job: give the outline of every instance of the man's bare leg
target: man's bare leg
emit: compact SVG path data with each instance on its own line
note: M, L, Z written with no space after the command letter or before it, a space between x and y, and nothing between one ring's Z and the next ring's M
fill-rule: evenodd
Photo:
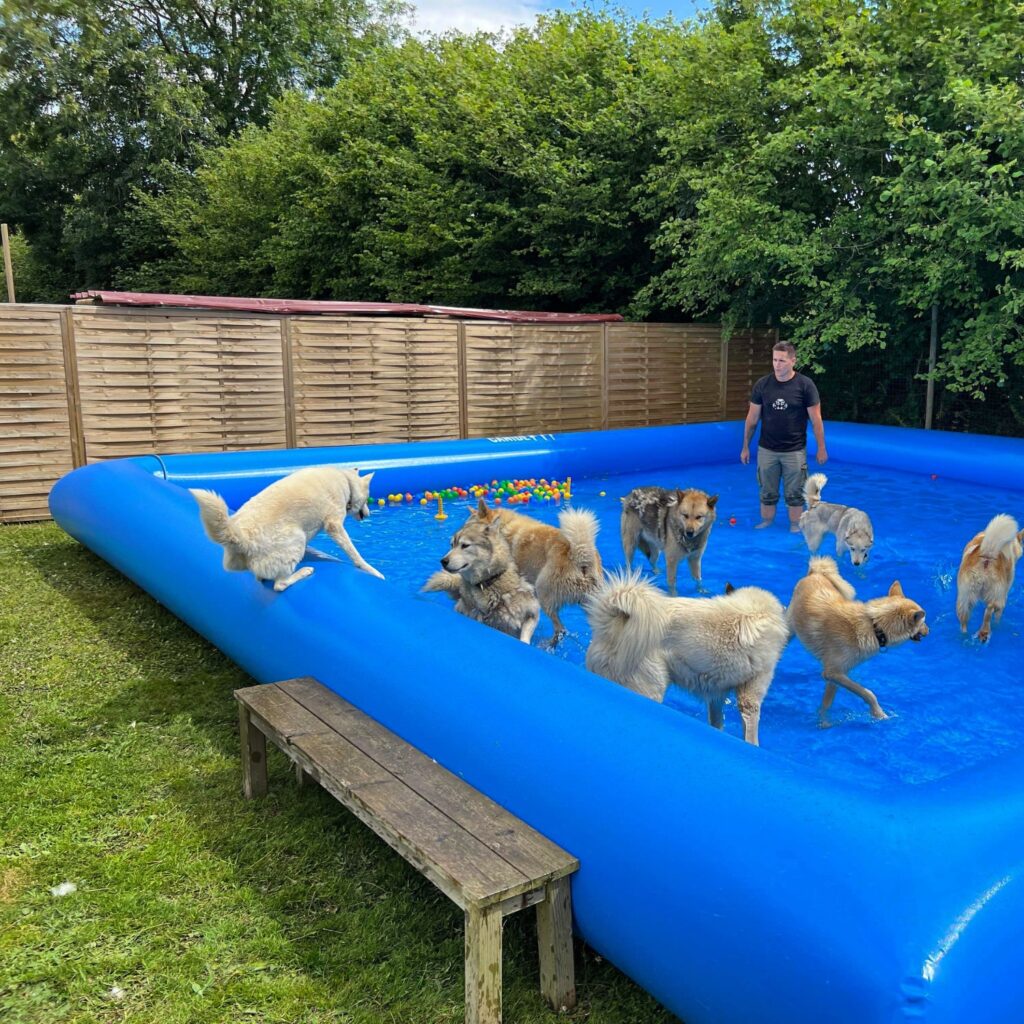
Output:
M771 526L774 521L776 513L776 505L767 505L761 504L761 522L756 525L754 529L762 529Z

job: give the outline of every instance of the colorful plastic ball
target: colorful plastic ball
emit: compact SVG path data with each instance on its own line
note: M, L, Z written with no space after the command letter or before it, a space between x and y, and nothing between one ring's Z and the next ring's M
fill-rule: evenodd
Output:
M384 498L378 498L377 503L378 507L383 507L386 503Z
M730 517L729 522L730 525L732 526L736 525L737 521L738 520L734 517Z
M606 492L604 491L600 491L599 494L599 496L604 497L606 496Z

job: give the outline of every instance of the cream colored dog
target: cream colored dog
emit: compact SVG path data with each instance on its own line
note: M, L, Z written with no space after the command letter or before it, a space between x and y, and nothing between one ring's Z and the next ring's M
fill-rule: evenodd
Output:
M849 678L849 671L878 653L884 647L896 646L908 640L919 641L928 634L924 609L905 596L898 580L892 584L886 596L863 602L855 600L855 589L841 577L835 560L830 557L812 557L809 563L808 574L797 582L787 612L790 626L805 647L821 664L826 686L818 713L821 726L829 725L827 716L840 684L867 702L873 719L887 718L873 692Z
M708 598L669 598L638 572L610 573L604 586L584 602L593 633L586 657L587 669L659 702L672 682L706 700L709 724L720 729L724 726L723 703L728 692L735 690L747 742L758 746L760 708L790 634L781 603L769 592L758 587L730 588L725 595Z
M552 621L555 631L552 643L557 643L566 631L558 613L564 605L579 603L600 585L602 565L596 546L598 523L593 513L585 510L565 509L559 515L559 529L506 509L489 508L481 497L477 509L470 515L484 523L499 522L510 547L517 571L533 585L542 609Z
M983 532L976 535L965 547L957 579L957 614L962 632L966 632L968 621L977 603L984 600L986 607L978 639L986 643L990 637L992 620L998 621L1004 609L1009 591L1014 580L1016 563L1021 556L1024 543L1024 530L1018 531L1018 524L1011 516L1002 514L994 517Z
M223 568L232 571L251 571L259 580L272 580L277 592L313 574L314 568L307 566L296 571L296 566L306 553L308 541L323 529L345 552L357 567L381 579L383 575L362 558L343 527L347 512L361 520L368 516L369 488L373 473L360 477L357 470L331 467L310 467L297 470L273 483L252 497L232 516L220 494L194 488L190 492L199 505L201 520L210 539L224 548Z

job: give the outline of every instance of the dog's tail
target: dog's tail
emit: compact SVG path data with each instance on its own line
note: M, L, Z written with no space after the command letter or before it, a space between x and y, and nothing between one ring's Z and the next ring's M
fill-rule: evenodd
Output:
M821 502L821 493L828 481L827 475L820 473L815 473L807 478L804 485L803 492L803 496L808 510L813 508Z
M559 515L559 529L570 545L570 559L575 567L583 574L593 576L596 583L600 574L601 564L596 547L596 538L599 528L595 514L588 510L576 509L565 509Z
M1006 552L1017 541L1018 523L1013 517L1005 514L998 514L990 521L985 530L981 540L979 550L981 557L986 558L995 558Z
M838 592L848 600L853 600L855 596L855 589L840 575L837 563L831 556L819 556L810 558L808 569L808 575L820 575L826 578Z
M456 601L461 595L461 585L459 576L445 571L437 571L431 575L421 588L421 592L446 592Z
M618 664L635 668L641 665L650 652L660 640L665 628L665 603L674 600L665 596L649 581L644 579L640 570L628 571L609 572L603 584L584 600L584 608L594 636L601 636L607 649L614 651L614 659Z
M200 517L208 537L214 542L223 546L229 543L240 544L235 529L231 522L229 510L223 498L215 492L201 489L189 489L199 506Z

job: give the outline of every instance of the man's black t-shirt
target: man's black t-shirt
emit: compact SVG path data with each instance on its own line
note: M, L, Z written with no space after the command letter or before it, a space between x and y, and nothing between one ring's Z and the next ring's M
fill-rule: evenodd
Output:
M821 403L818 392L813 382L798 372L786 382L779 382L773 373L758 380L754 386L750 401L762 407L759 446L772 451L785 452L800 450L806 448L807 409Z

